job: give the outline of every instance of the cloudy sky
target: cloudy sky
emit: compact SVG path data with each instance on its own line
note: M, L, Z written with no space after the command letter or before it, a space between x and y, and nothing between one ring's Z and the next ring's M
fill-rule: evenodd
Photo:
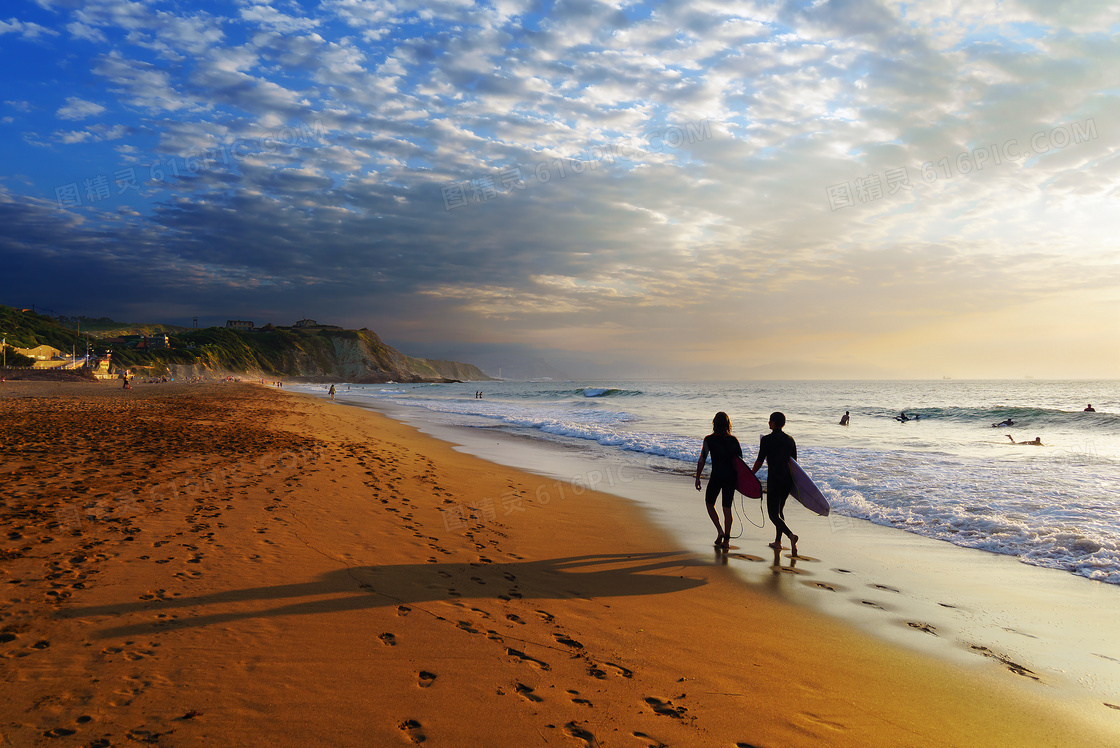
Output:
M592 0L336 0L272 2L18 0L0 12L0 303L133 321L218 324L231 317L286 325L302 317L373 330L407 353L475 361L494 373L731 378L804 377L1119 377L1120 359L1120 5L1109 1L995 0L603 3Z

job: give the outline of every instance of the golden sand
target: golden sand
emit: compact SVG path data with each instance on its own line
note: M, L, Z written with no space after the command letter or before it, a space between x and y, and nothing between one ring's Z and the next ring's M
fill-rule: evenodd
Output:
M8 383L0 394L0 590L0 669L6 692L0 706L0 745L326 746L437 745L454 746L936 746L1102 744L1102 738L1055 705L928 658L887 645L738 582L728 569L677 546L627 503L610 495L542 492L552 481L468 456L376 413L247 384L143 385L124 392L112 384Z

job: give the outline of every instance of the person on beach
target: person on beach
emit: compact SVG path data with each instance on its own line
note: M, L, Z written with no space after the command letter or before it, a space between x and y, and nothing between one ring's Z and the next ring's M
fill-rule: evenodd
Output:
M1096 412L1090 402L1085 409L1084 408L1083 412Z
M849 411L846 411L840 420L839 425L844 426L848 426L850 418Z
M1041 437L1037 437L1031 441L1016 442L1012 436L1008 433L1008 437L1012 444L1023 445L1044 446L1041 441Z
M330 386L329 393L330 397L333 401L335 398L335 386L333 384Z
M704 438L695 476L695 487L697 491L701 490L701 476L709 454L711 455L712 467L705 495L707 511L717 530L717 537L714 544L720 548L729 549L734 495L737 480L734 462L735 457L743 457L740 443L731 433L730 418L722 411L715 414L712 424L713 432ZM724 519L722 526L715 508L716 496L721 493Z
M768 545L776 550L781 550L781 540L783 534L790 538L792 554L796 557L798 536L794 535L784 521L784 507L793 485L793 479L788 461L797 457L795 440L783 431L787 419L782 412L773 412L770 417L768 424L772 432L761 437L758 456L752 468L752 472L757 472L765 459L768 468L767 489L766 494L768 515L776 530L775 541Z

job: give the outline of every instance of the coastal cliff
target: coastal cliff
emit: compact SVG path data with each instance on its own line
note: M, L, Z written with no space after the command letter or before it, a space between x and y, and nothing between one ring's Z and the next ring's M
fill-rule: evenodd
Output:
M109 353L114 371L123 368L142 376L170 375L179 378L243 375L253 378L293 378L311 381L345 381L354 383L489 380L488 376L473 364L411 357L384 343L375 332L367 329L349 330L327 325L303 327L267 327L250 331L216 327L147 335L121 335L122 329L78 333L49 317L0 306L0 321L4 322L9 344L28 348L42 344L84 352L87 342L94 357Z

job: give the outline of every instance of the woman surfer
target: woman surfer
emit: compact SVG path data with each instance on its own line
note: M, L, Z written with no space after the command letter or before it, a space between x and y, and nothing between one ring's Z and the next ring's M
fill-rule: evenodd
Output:
M695 490L701 490L701 477L708 455L711 455L712 467L705 495L707 510L717 530L716 546L725 549L729 548L732 525L732 508L736 484L735 457L742 457L742 450L738 440L731 433L731 426L729 418L723 411L716 413L712 423L713 433L704 438L695 476ZM722 493L724 523L721 525L715 506L716 495Z

